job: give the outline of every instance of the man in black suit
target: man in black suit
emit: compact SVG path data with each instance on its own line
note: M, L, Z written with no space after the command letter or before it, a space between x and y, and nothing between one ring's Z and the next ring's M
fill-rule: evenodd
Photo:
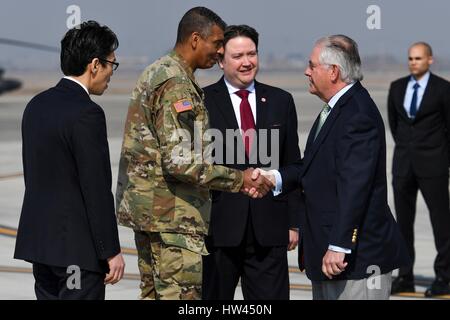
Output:
M35 281L35 291L37 299L105 299L105 284L114 284L122 278L125 264L121 254L111 188L111 173L105 116L102 108L90 99L89 94L100 95L105 91L114 69L119 65L115 60L114 50L119 46L116 35L107 27L90 20L68 31L61 42L61 68L65 76L56 86L39 94L29 102L24 112L22 123L23 157L25 192L16 243L15 258L32 262Z
M303 160L297 164L280 169L280 177L271 176L271 180L276 181L277 191L287 192L299 186L303 188L305 211L301 214L300 233L302 239L307 277L313 281L313 299L389 299L392 270L410 263L405 244L387 203L386 154L385 129L379 110L362 84L361 63L356 42L342 34L321 38L314 47L305 74L310 80L309 92L317 95L325 104L309 135Z
M287 251L295 248L298 241L298 213L299 195L290 194L275 198L271 192L260 200L255 200L241 194L235 194L213 191L210 233L208 240L208 250L211 254L204 258L203 299L233 299L240 278L243 294L245 300L289 299L289 279L287 259ZM205 88L205 101L209 114L211 128L218 129L223 137L215 151L216 161L232 168L243 170L253 166L264 166L278 168L278 164L284 166L294 162L300 155L298 144L296 110L292 96L283 90L254 81L258 70L258 34L255 29L245 25L228 26L224 34L224 55L218 62L225 75L218 82ZM230 132L239 132L232 140L226 138ZM263 160L264 155L271 156L271 162L267 163ZM224 151L222 160L218 155L217 149Z
M450 157L449 151L450 137L450 83L428 71L433 61L432 48L426 43L420 42L412 45L409 50L409 67L411 74L392 83L389 91L388 104L389 123L395 143L392 173L395 205L397 220L407 244L408 251L414 260L415 255L414 244L414 225L417 195L419 188L429 210L437 254L434 263L436 279L426 291L425 296L431 296L450 293L450 218L448 185ZM413 266L399 269L399 276L393 281L392 292L415 292Z

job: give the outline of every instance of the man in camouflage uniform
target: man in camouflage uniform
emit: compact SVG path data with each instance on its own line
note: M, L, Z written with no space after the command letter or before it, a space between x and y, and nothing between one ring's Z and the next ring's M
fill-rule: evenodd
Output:
M213 66L222 52L223 31L226 25L216 14L207 8L197 7L188 11L183 17L178 27L177 42L174 50L145 69L133 92L126 123L120 163L116 200L118 220L120 224L134 229L141 280L141 299L201 299L202 256L207 254L204 243L204 237L208 232L211 203L209 189L233 192L256 187L261 198L271 187L271 183L262 177L252 181L252 170L241 171L205 163L202 153L194 152L198 143L205 148L209 142L198 137L191 143L193 137L199 130L201 135L208 129L208 115L203 102L204 96L192 73L198 68L206 69Z

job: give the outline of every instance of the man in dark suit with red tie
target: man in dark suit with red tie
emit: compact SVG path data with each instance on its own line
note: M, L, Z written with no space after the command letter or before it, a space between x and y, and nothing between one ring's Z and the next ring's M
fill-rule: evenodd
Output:
M210 233L208 240L208 248L210 255L204 258L203 291L203 299L233 299L236 287L240 278L243 295L245 300L289 299L289 279L287 257L287 251L296 248L298 240L299 195L293 193L275 198L271 192L258 201L242 195L213 191ZM251 167L269 167L276 168L290 164L300 157L297 132L297 114L292 96L285 91L255 81L258 68L258 33L251 27L244 25L228 27L224 34L224 54L219 63L225 74L217 83L205 88L205 103L209 113L211 128L218 129L224 138L218 145L223 151L223 159L219 159L216 149L216 162L241 170ZM226 138L230 131L239 133L231 140ZM270 161L266 162L263 155L270 155Z
M118 66L114 52L118 46L117 36L108 28L93 21L88 21L68 31L61 42L61 68L65 76L56 86L37 95L26 106L22 121L22 142L25 191L14 256L32 263L37 300L102 300L105 296L105 284L115 284L122 278L125 266L120 247L111 186L111 173L105 116L101 107L91 100L90 94L101 95L106 89L113 72Z
M389 91L388 104L389 123L395 143L392 172L395 205L397 220L407 244L409 254L414 258L415 254L414 245L414 223L418 190L420 190L429 210L437 253L434 264L436 279L426 291L425 296L433 296L443 294L450 294L450 218L448 185L450 157L449 149L450 141L450 83L428 71L433 61L432 48L427 43L419 42L411 46L409 50L409 67L411 74L392 83ZM414 282L413 266L406 268L400 268L398 277L392 282L392 293L415 291Z

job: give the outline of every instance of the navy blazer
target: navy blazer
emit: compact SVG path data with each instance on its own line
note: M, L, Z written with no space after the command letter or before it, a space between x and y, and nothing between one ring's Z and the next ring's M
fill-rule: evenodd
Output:
M252 199L240 193L227 193L213 190L210 233L213 246L238 246L245 235L248 215L250 214L256 239L261 246L283 246L288 244L289 238L289 228L298 228L299 222L299 215L300 195L297 189L296 194L292 193L275 198L271 192L261 199ZM279 167L294 163L300 156L297 131L297 115L292 95L281 89L269 86L255 81L256 101L256 130L267 130L269 137L266 141L260 134L257 143L257 148L252 148L252 153L258 153L263 143L268 155L279 154ZM225 136L227 129L239 130L238 125L228 90L222 76L218 82L205 88L205 104L209 112L210 127L217 129ZM224 161L219 163L235 169L244 170L250 167L259 167L273 165L256 156L257 164L249 164L249 159L245 157L245 163L237 164L237 154L243 152L242 136L238 135L232 142L224 140L222 145ZM270 135L273 130L277 130L279 134L279 143L272 145Z
M25 192L15 248L15 258L60 267L77 265L82 269L99 272L108 272L107 258L115 256L120 250L113 198L111 191L111 173L105 116L103 111L89 96L80 85L70 80L62 79L56 86L39 94L28 103L24 112L22 123L23 161L25 184Z
M312 280L321 281L327 279L322 272L322 260L330 244L352 250L351 254L345 255L348 265L343 273L333 279L337 280L366 278L371 275L371 266L377 266L382 274L411 263L402 237L388 205L387 197L385 128L379 111L365 88L358 82L341 97L331 111L317 138L313 141L318 122L318 118L312 128L308 139L304 158L295 165L280 169L283 182L283 193L300 185L303 189L305 204L305 210L301 216L300 231L303 241L304 259L307 276Z

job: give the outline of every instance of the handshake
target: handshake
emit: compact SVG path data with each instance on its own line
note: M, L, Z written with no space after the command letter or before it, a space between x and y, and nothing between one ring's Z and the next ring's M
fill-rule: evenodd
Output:
M273 173L261 169L247 168L243 173L244 177L242 187L240 191L245 194L255 199L257 198L261 198L267 194L271 190L275 187L276 183L275 177Z

